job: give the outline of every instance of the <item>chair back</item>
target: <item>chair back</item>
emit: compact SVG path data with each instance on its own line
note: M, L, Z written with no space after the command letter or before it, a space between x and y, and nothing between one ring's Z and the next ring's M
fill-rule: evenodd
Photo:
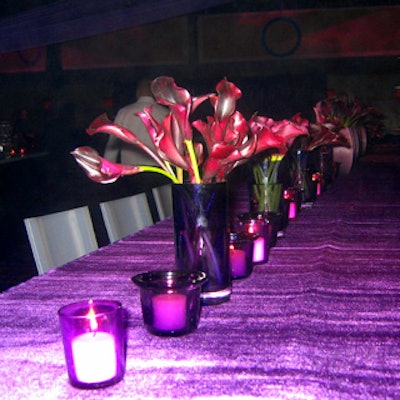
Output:
M100 203L100 207L110 242L114 242L135 232L153 224L154 223L145 192L135 195Z
M23 219L37 269L39 275L44 273L53 268L80 257L97 249L98 245L88 206L85 206L46 215Z
M173 214L172 195L172 191L171 184L167 184L165 185L153 188L152 191L158 214L160 221L172 215Z

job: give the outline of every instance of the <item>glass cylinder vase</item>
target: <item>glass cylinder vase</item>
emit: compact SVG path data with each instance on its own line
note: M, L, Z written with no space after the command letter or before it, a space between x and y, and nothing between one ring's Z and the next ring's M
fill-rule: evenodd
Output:
M207 274L207 282L203 285L201 297L203 304L208 305L219 304L229 300L232 289L229 256L228 215L228 206L227 187L226 182L211 184L173 184L172 189L175 249L176 265L179 270L202 271Z
M249 198L250 202L249 206L250 212L255 213L259 212L261 213L265 213L270 223L269 225L270 233L270 247L274 247L277 242L278 233L284 230L283 226L282 213L283 209L282 194L282 184L278 183L272 183L270 184L253 184L249 185Z
M272 183L270 184L251 184L249 187L250 211L255 212L263 212L261 211L272 212L279 214L281 211L282 187L282 184L278 183Z
M317 184L312 179L312 174L316 171L312 164L312 157L311 159L312 152L306 150L298 149L296 153L296 157L293 172L293 186L299 190L301 198L301 201L303 205L314 202L316 199L316 194Z
M313 151L316 153L316 157L318 161L318 170L322 175L324 180L324 184L322 188L324 192L327 186L332 184L335 177L335 166L333 156L333 150L332 146L325 145L317 148Z

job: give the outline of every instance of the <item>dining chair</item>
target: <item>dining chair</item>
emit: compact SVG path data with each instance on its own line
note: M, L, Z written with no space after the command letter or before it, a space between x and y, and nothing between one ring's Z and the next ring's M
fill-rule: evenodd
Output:
M146 193L140 193L138 194L101 203L99 204L110 242L114 242L154 223L149 205L147 199Z
M88 206L83 206L77 208L40 216L25 218L24 223L39 276L53 268L80 257L93 251L98 248L98 244Z
M167 184L165 185L159 186L152 189L152 191L158 214L160 221L172 215L173 214L172 195L172 191L171 184Z

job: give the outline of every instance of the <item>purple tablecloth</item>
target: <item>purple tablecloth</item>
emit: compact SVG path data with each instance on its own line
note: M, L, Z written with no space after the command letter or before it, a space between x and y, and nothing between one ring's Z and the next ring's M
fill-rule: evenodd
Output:
M302 210L297 220L289 224L285 235L271 251L268 264L257 266L250 278L234 282L231 300L223 305L204 307L198 331L180 338L163 338L150 335L143 327L138 290L129 280L135 273L151 269L172 267L174 262L172 224L169 220L148 228L128 238L11 289L0 295L0 394L4 399L195 399L237 398L290 399L400 399L400 170L388 165L359 163L351 174L334 182L333 188L323 194L311 209ZM121 300L129 315L127 353L127 370L123 381L114 386L96 391L75 389L68 384L57 314L58 308L71 302L89 298L105 298Z

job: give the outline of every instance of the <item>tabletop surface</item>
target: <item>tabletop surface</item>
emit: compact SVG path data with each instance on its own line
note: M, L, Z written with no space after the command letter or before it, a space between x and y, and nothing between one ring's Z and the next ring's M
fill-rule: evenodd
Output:
M35 399L213 399L221 398L306 399L400 399L400 176L398 166L359 162L349 176L339 177L330 189L319 197L312 208L302 210L297 219L290 222L285 234L271 250L268 263L256 266L250 278L233 281L233 291L230 301L220 305L203 307L199 327L193 334L175 338L156 337L147 332L143 326L138 289L131 283L131 277L139 272L155 269L174 268L174 253L172 221L165 220L120 241L10 289L0 295L0 391L8 400ZM116 385L98 390L80 390L69 385L66 370L57 314L57 310L65 304L91 298L119 299L128 313L127 369L124 379Z

